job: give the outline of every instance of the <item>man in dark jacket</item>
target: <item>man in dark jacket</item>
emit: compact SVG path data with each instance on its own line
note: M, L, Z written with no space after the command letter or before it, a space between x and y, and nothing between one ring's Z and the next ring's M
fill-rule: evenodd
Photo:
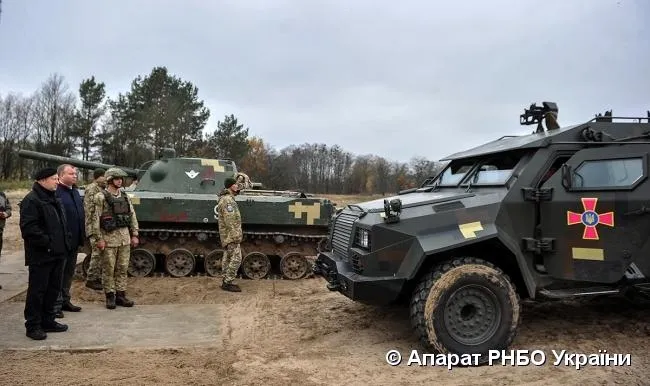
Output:
M63 311L77 312L81 311L81 307L72 304L70 291L75 270L77 263L77 258L78 248L84 245L85 239L85 219L83 201L76 186L77 178L77 171L74 166L67 164L63 164L58 167L57 171L59 182L56 191L57 196L61 199L66 216L67 224L67 228L71 236L71 253L66 257L66 261L63 273L63 279L61 291L57 299L56 305L57 317L63 317Z
M62 332L67 330L69 326L55 322L55 303L62 285L63 271L65 260L71 251L71 241L61 200L55 195L58 182L57 170L53 168L45 168L38 171L34 177L36 181L31 190L20 203L20 228L22 237L24 241L25 259L25 265L29 267L28 286L24 311L26 334L30 338L38 340L47 338L46 332Z
M0 255L1 255L3 243L3 234L7 218L11 217L12 212L11 211L11 205L9 200L4 192L0 191ZM0 290L2 287L0 284Z

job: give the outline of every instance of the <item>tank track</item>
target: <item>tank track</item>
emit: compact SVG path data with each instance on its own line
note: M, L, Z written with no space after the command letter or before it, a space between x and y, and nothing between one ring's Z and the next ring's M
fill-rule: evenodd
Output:
M128 271L130 277L158 276L156 277L221 276L221 260L225 251L220 242L218 230L202 229L145 228L139 230L140 246L131 249L131 259ZM313 277L313 268L316 254L326 248L328 234L320 233L312 234L287 231L262 231L244 230L241 246L242 260L238 276L249 279L287 279L294 280ZM87 255L82 266L84 276L86 276L90 258L88 250L84 250Z

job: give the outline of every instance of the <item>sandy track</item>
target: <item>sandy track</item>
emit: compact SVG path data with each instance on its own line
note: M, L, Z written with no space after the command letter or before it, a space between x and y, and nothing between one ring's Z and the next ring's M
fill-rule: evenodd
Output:
M406 309L399 307L371 307L353 303L337 294L328 292L320 279L309 279L298 282L279 280L241 281L244 292L237 294L225 293L218 288L218 279L196 277L179 279L167 278L129 279L130 295L140 304L195 303L211 303L223 305L225 311L220 322L223 333L222 348L202 349L110 351L97 353L15 352L0 353L0 384L10 379L12 384L28 384L45 382L53 375L69 384L105 383L119 380L128 384L224 384L339 384L346 383L395 384L428 381L457 385L472 384L500 385L529 384L615 384L638 385L647 384L649 362L646 348L650 343L650 331L647 324L650 310L635 308L614 299L525 305L522 325L513 348L546 350L548 361L544 366L511 367L493 366L448 369L439 367L388 366L384 358L388 349L399 349L405 356L413 349L420 349L409 326ZM632 367L590 367L579 370L565 366L553 367L552 349L591 354L605 348L609 353L629 353L632 357ZM83 287L76 281L73 292L78 303L103 302L102 295Z
M650 361L646 350L650 344L649 309L633 307L619 299L595 299L581 302L529 303L524 306L522 323L512 349L545 350L548 363L538 367L491 366L448 369L442 367L390 366L385 363L385 353L395 348L407 357L412 349L421 349L409 325L407 308L398 307L372 307L354 303L339 294L328 292L322 279L308 279L296 282L282 280L240 281L244 292L237 294L223 292L218 287L220 280L208 277L176 278L147 278L129 278L129 294L138 304L213 303L223 306L224 312L219 323L222 329L220 347L212 349L124 350L89 353L49 352L0 352L0 384L24 385L53 383L75 385L100 384L223 384L272 385L301 384L411 384L422 382L452 385L486 385L611 384L642 385L650 383ZM632 367L588 367L581 370L565 366L553 366L552 349L589 354L604 349L611 353L632 354ZM14 206L15 216L10 219L5 235L5 250L22 250L17 228L18 208ZM103 303L103 296L82 286L82 282L74 282L73 297L77 303ZM21 296L11 301L24 301Z

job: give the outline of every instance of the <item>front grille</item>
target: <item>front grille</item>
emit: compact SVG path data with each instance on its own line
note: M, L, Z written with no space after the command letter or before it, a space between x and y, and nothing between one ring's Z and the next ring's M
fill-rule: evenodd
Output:
M355 273L360 274L363 272L363 268L360 263L360 256L355 253L353 253L351 259L351 261L352 269Z
M341 212L336 219L332 239L332 247L335 254L337 256L345 261L348 261L348 250L354 221L355 221L358 216L354 214L345 212Z

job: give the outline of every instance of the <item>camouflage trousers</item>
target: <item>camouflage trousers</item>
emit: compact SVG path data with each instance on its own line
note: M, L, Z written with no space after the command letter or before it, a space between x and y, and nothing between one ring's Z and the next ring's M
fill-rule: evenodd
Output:
M89 265L87 273L87 281L100 281L101 279L102 264L101 257L101 251L93 244L91 251L91 256Z
M127 274L130 258L130 245L115 247L106 247L101 255L102 269L102 285L105 293L120 291L126 291L127 283Z
M239 243L231 243L227 245L226 251L222 260L223 282L227 284L232 283L234 280L241 263L242 259L241 251Z

